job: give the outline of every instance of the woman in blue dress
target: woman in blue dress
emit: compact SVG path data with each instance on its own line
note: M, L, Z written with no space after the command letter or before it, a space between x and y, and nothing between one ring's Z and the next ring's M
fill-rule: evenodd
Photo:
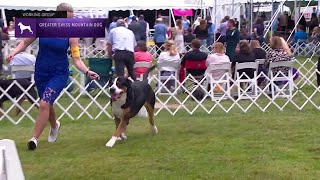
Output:
M48 139L48 142L55 142L57 138L60 127L60 122L56 120L56 116L53 104L65 86L69 76L69 65L67 52L70 46L73 61L75 66L81 71L91 78L94 79L99 79L99 74L89 70L80 58L78 38L39 38L39 50L35 66L35 82L40 99L40 106L34 129L32 138L29 140L28 145L29 150L34 150L38 145L38 140L49 118L51 128ZM7 59L8 61L12 60L15 55L24 50L33 42L37 39L33 38L26 38L20 43L12 53L8 55ZM57 11L67 11L67 18L73 18L73 9L71 5L67 3L62 3L57 6Z

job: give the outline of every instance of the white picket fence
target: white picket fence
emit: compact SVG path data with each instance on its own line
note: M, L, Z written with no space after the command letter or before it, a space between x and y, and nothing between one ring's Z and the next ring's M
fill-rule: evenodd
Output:
M313 51L311 57L303 61L294 59L294 66L299 73L299 77L292 83L292 94L288 95L288 91L283 88L277 89L277 91L272 97L269 86L274 84L273 79L262 73L258 75L255 80L264 77L267 83L262 86L257 86L257 94L252 94L248 92L255 87L249 87L239 92L240 83L232 79L230 75L226 75L231 83L231 87L218 93L212 92L214 88L207 89L204 85L209 82L209 76L197 80L189 74L182 83L174 76L170 77L177 82L177 87L173 89L167 88L158 78L156 69L149 79L150 84L154 87L156 95L156 108L155 115L162 113L168 113L174 116L181 112L187 113L191 115L199 111L203 111L211 115L215 111L221 111L228 113L234 110L243 112L245 113L252 109L257 109L263 112L268 111L268 109L277 109L281 111L288 107L300 110L309 107L320 109L319 88L316 81L317 69L317 62L313 57L317 52ZM89 93L86 89L91 84L83 85L83 74L76 72L71 78L72 83L75 87L72 92L68 92L67 88L62 91L55 104L59 120L64 119L77 120L83 118L91 119L106 118L112 118L110 103L109 101L110 97L105 84L103 87L95 81L92 81L99 87L94 91ZM7 89L0 89L0 98L6 96L11 100L4 104L4 109L0 109L1 116L0 120L9 121L16 125L23 121L30 120L34 123L37 113L36 104L31 105L25 101L21 107L16 103L20 100L9 97L7 92L10 87ZM93 47L82 47L82 51L84 57L100 57L104 55L94 54L103 52L97 50ZM196 99L194 93L197 89L201 89L204 94L204 98L200 100ZM17 117L14 112L15 108L20 108L23 112ZM151 47L150 52L156 53L155 47ZM168 91L167 95L162 95L164 90ZM160 83L160 87L156 87L156 83ZM15 82L14 83L22 89L20 85ZM267 45L263 46L267 49Z

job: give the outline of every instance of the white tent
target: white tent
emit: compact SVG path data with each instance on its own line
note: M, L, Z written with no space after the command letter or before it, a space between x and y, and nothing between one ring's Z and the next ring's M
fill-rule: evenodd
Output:
M1 2L0 7L6 9L19 9L24 10L28 9L33 10L54 10L59 3L64 2L70 3L74 8L76 10L84 10L93 9L98 10L96 9L103 10L136 10L171 9L191 9L206 8L200 5L190 4L185 3L184 0L121 0L117 1L109 0L90 0L86 1L72 0L56 1L58 0L9 0Z

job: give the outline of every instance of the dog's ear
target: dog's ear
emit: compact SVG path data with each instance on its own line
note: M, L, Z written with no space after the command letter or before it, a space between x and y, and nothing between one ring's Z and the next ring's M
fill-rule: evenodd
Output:
M132 80L128 79L126 81L126 87L129 89L131 86Z
M110 78L108 82L107 87L111 87L113 83L114 79L115 81L116 76L114 73Z

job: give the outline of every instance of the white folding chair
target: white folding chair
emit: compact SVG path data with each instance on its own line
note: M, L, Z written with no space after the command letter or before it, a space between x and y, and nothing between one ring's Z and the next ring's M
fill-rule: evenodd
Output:
M177 93L176 88L177 90L178 84L178 72L180 65L180 61L168 61L166 62L158 63L158 79L157 88L159 92L159 95L176 95ZM163 73L165 71L170 71L174 73L175 74L167 75L162 75L162 71ZM173 86L174 87L168 87L166 84L166 83L174 81ZM166 86L168 89L168 90L165 88ZM171 92L172 91L174 92Z
M223 98L225 99L229 97L230 97L230 77L231 67L231 63L225 63L221 64L210 64L207 68L205 74L207 78L207 82L209 82L209 86L210 88L209 93L210 91L212 101L214 101L215 99L219 99L224 95L222 94L227 94L227 97ZM217 79L214 78L214 73L223 73L223 75ZM223 92L215 92L215 89L216 87L224 89L221 91Z
M265 59L256 59L256 63L257 61L259 65L263 65L265 63Z
M272 97L275 97L276 93L280 93L277 97L289 98L292 97L293 87L294 89L293 80L293 61L279 61L277 62L270 62L269 69L269 77L271 85L271 89ZM289 68L288 72L286 72L278 71L276 74L271 70L279 67L285 67ZM285 84L279 85L276 84L276 82L281 82L281 83L285 82ZM287 94L284 92L287 91Z
M152 62L136 62L134 65L134 69L137 68L150 68L152 66ZM143 79L143 74L141 74L140 77L135 78L140 81L144 80ZM149 79L150 75L150 73L148 77Z
M13 79L16 79L16 73L20 71L30 72L32 73L31 76L31 81L34 82L34 77L35 65L11 65L11 75Z
M235 68L235 85L239 86L238 87L238 98L241 99L250 99L257 96L258 95L257 86L257 76L258 66L258 62L252 62L238 63L237 61ZM248 75L244 73L240 74L239 71L239 70L243 70L245 69L250 69L254 70L254 74L252 78L248 76ZM243 85L245 87L240 87Z

